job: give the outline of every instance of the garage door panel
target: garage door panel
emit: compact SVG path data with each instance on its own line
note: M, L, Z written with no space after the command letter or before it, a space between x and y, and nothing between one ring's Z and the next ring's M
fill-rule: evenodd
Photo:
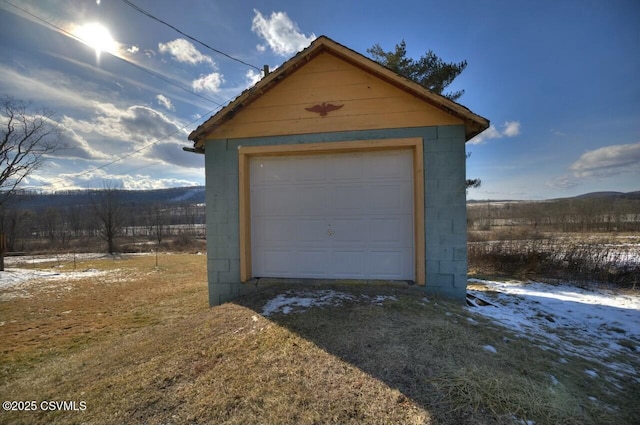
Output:
M295 238L295 234L291 232L289 220L284 219L266 219L264 229L262 233L264 236L261 241L262 245L272 246L279 245L289 246L291 241Z
M385 279L401 279L403 275L404 277L403 268L402 252L394 251L383 251L377 252L373 251L369 255L372 260L370 267L371 275L378 278Z
M295 201L291 212L299 217L316 216L326 216L328 209L328 192L326 187L318 186L301 185L295 188Z
M366 207L365 200L366 200L362 185L342 185L338 186L334 186L329 195L329 201L332 215L349 214L360 214L362 209Z
M374 211L379 214L390 212L407 212L407 206L412 206L412 191L406 189L406 184L400 183L395 184L387 184L373 185L367 188L367 192L366 196L368 201L367 208Z
M405 247L412 233L412 228L406 224L407 221L405 217L394 217L390 218L383 218L371 219L369 222L369 240L373 243L384 243L400 247Z
M310 156L300 157L295 161L290 161L291 174L294 181L301 182L322 182L326 180L326 172L325 167L326 161L324 157Z
M327 227L326 220L322 219L323 220L318 219L314 220L310 219L294 219L295 221L294 227L296 235L296 241L304 243L306 242L313 243L318 243L322 244L323 240L328 242Z
M298 250L295 255L295 264L292 269L296 269L298 276L307 277L324 277L328 275L327 265L330 258L328 250Z
M257 161L252 161L250 170L252 175L256 176L256 180L267 183L270 182L287 182L291 180L290 177L289 161L285 158L271 157L263 158Z
M335 218L331 220L330 225L331 238L334 243L346 243L355 244L355 246L364 246L367 236L367 224L365 218L355 218L345 219Z
M347 251L343 250L334 250L332 254L331 264L332 266L332 274L340 278L361 278L365 277L363 263L364 265L364 252L361 250L356 251L350 250Z
M325 158L329 157L327 163L327 170L329 170L329 174L328 179L331 181L346 182L354 180L361 180L363 173L363 163L361 154L355 153L347 153L349 154L333 155L326 155Z
M410 151L385 151L256 158L252 158L250 164L252 272L257 277L305 277L383 279L414 279L412 156Z
M276 249L266 248L262 251L260 268L264 271L257 276L274 277L278 276L287 277L291 276L291 272L290 265L293 252L288 249L282 249L280 250Z
M406 161L406 152L400 151L383 151L366 157L364 165L368 171L368 177L372 179L380 179L385 181L394 180L402 180L407 181L412 179L412 169Z
M259 203L261 208L258 212L266 217L276 214L279 215L287 215L291 209L295 209L296 202L292 189L286 186L278 186L274 187L268 187L262 188L261 193L262 196L259 199Z

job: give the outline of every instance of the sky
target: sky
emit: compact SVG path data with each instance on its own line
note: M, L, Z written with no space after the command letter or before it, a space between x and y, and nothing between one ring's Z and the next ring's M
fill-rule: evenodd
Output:
M491 121L491 128L467 143L467 177L482 179L482 187L468 191L468 199L546 199L572 196L595 191L640 191L640 3L636 0L497 0L387 1L353 2L342 0L308 1L124 0L0 0L0 94L55 112L64 148L48 158L45 165L23 181L22 187L52 191L113 186L129 189L150 189L205 184L203 156L181 151L192 145L187 134L259 79L264 64L274 69L323 34L364 55L376 42L389 51L404 38L409 56L417 58L430 49L448 63L466 60L469 65L446 91L466 90L458 102ZM180 30L183 34L144 14L141 10Z

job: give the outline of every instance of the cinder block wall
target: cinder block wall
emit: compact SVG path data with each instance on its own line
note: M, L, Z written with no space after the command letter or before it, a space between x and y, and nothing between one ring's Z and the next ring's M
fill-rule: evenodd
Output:
M463 301L466 293L467 263L466 238L465 138L464 126L448 126L313 134L307 135L207 141L205 145L208 272L209 302L212 306L226 302L249 290L247 286L240 283L239 258L238 158L238 146L245 146L329 142L393 138L422 137L424 146L426 275L426 291Z
M437 127L437 139L424 139L425 198L426 291L463 301L466 295L467 273L466 191L466 159L464 127L460 126Z
M206 198L207 254L209 301L211 306L223 303L238 296L244 287L240 283L240 271L238 181L238 158L237 151L228 149L227 141L207 141L205 151Z

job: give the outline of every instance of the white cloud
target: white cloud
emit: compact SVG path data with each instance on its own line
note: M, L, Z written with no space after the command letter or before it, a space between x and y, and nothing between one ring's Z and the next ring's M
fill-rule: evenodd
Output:
M503 135L507 137L513 137L519 135L520 131L520 123L516 121L507 121L504 125Z
M221 85L224 81L222 74L215 72L210 74L201 76L201 77L193 81L192 82L192 86L195 92L209 91L215 93L219 91Z
M195 65L199 63L207 63L215 66L215 64L212 58L199 52L192 43L187 40L181 38L169 42L165 44L161 43L158 44L159 52L164 53L169 53L172 57L179 62Z
M489 128L488 128L482 133L471 141L473 144L475 141L475 139L491 139L498 138L502 137L502 136L499 130L497 130L495 126L491 125L490 126Z
M262 73L251 69L246 72L245 77L246 80L249 87L255 85L262 77Z
M281 56L287 56L296 53L309 45L317 37L312 33L308 36L301 33L296 23L292 21L285 12L273 12L269 18L265 18L260 11L254 9L255 15L252 22L252 31L265 40L274 53ZM263 47L257 47L259 51L264 51L264 45L257 45Z
M138 174L125 174L111 173L103 169L96 170L87 170L75 173L65 173L50 177L38 175L31 175L29 185L33 187L43 188L54 191L61 190L72 190L90 188L102 188L105 184L115 187L127 190L144 190L161 189L173 187L178 187L193 186L201 184L200 182L177 178L160 178L148 175Z
M506 137L514 137L520 134L520 121L506 121L502 126L502 130L499 129L492 125L482 133L472 139L466 143L473 144L481 144L488 140Z
M138 53L139 49L136 45L132 45L130 48L126 49L126 51L132 54Z
M125 153L140 149L143 145L154 143L136 155L137 159L188 168L202 168L204 164L204 156L192 154L182 151L182 146L187 146L186 139L188 132L161 112L146 106L134 105L123 109L109 103L100 103L95 105L96 109L96 116L90 120L75 120L65 116L63 122L67 128L75 132L82 133L89 139L101 140L99 146L110 150L110 155L119 156Z
M263 44L257 44L256 47L257 51L261 53L265 52L266 50L266 46Z
M640 141L639 143L614 145L604 147L589 151L581 155L579 159L570 166L570 169L576 177L606 177L631 172L640 173Z
M183 141L187 134L187 130L180 130L181 125L171 119L161 112L147 106L135 105L125 108L120 108L110 103L96 103L94 105L94 116L84 120L64 116L61 122L65 127L84 137L94 147L99 146L102 151L111 155L120 155L152 141L172 139Z
M551 188L564 190L572 188L578 185L578 183L570 177L572 176L562 175L564 176L559 176L551 179L546 182L546 185Z
M57 107L63 106L77 108L86 108L91 106L90 97L93 93L84 91L82 85L73 80L63 73L47 69L33 68L25 71L12 69L0 63L0 74L3 80L11 83L2 86L7 91L3 93L19 99L31 99Z
M204 168L204 155L186 152L181 149L188 145L183 141L168 141L155 144L145 151L145 155L156 160L162 161L167 164L187 168Z
M165 96L161 94L159 94L155 97L156 99L158 104L162 106L171 111L175 111L175 108L172 103L170 99Z
M95 146L91 147L86 139L76 133L73 129L67 128L62 124L60 124L60 140L62 148L51 156L70 159L106 160L111 158L111 157L98 150Z

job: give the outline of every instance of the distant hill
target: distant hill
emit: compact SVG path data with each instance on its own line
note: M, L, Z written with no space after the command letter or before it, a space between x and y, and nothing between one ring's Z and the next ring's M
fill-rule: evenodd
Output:
M185 187L151 190L124 190L120 191L124 205L131 206L141 206L158 204L165 205L205 204L205 186L195 186L193 187ZM91 194L96 191L84 190L64 191L53 193L23 192L15 197L20 209L39 210L51 207L59 208L69 206L91 205ZM608 192L592 192L572 197L533 201L534 200L471 200L467 201L470 205L489 202L496 203L509 203L550 202L577 199L625 199L640 200L640 191L625 192L606 191Z
M466 202L470 204L491 202L496 203L516 203L539 202L546 202L579 199L636 199L640 200L640 191L628 192L602 191L604 192L592 192L572 197L558 198L543 200L510 200L506 199L502 200L469 200Z
M205 186L197 186L195 187L187 187L151 190L125 190L119 191L122 198L123 205L130 206L141 206L158 204L165 205L176 204L201 204L205 203ZM17 195L14 202L18 205L20 209L31 210L39 210L51 207L62 208L60 207L91 205L91 195L97 191L80 190L78 191L69 191L50 193L22 192Z
M608 198L612 198L635 199L640 199L640 191L628 192L618 192L608 191L606 192L593 192L581 195L579 195L568 199L585 199Z

